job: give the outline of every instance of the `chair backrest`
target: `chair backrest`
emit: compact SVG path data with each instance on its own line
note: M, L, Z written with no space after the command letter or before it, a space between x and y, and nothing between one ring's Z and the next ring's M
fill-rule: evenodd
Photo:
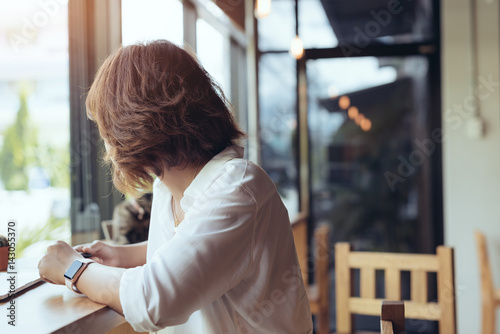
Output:
M313 254L315 269L315 284L317 285L319 296L319 301L320 306L327 306L329 303L329 286L330 288L329 273L330 245L329 241L330 227L328 224L319 224L314 231L314 254Z
M456 333L456 325L454 269L453 248L441 246L437 247L437 254L411 254L391 253L357 252L351 251L350 243L336 243L335 248L336 302L337 318L337 333L352 333L353 314L379 315L381 299L376 299L376 270L383 270L385 274L385 295L383 299L397 301L401 300L401 271L411 271L411 300L405 302L405 312L407 318L439 321L439 333ZM427 272L437 272L437 280L438 301L428 301L428 283ZM353 297L353 269L360 269L360 297Z
M315 228L313 240L313 251L312 258L314 266L315 279L315 283L318 287L319 291L329 291L329 270L330 248L329 238L330 228L329 224L320 224ZM307 231L307 215L302 219L298 219L292 223L292 230L299 263L301 270L305 286L308 286L308 270L308 254ZM321 294L322 304L328 301L328 296Z
M481 281L481 291L483 300L490 300L495 293L491 269L488 256L487 245L485 235L480 232L476 230L475 233L476 244L477 248Z
M306 287L308 283L308 255L307 220L307 215L301 213L293 220L291 224L295 246L297 253L300 269L301 267L302 277Z
M382 301L381 309L380 324L381 330L381 334L400 334L405 332L405 320L404 301Z

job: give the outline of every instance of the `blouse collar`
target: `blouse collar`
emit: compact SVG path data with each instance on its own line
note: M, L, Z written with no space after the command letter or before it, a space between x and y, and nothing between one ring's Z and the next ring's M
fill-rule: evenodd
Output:
M180 204L184 212L187 213L192 205L195 201L211 183L211 182L217 174L220 168L228 161L235 158L242 158L243 156L244 148L237 145L233 145L226 148L218 154L213 157L199 172L191 183L186 189L183 197L180 202ZM157 179L154 184L155 192L158 191L170 195L170 192L161 180Z

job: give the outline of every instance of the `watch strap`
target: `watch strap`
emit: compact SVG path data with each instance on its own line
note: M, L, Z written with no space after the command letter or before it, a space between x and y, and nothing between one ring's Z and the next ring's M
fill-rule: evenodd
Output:
M86 269L89 264L95 262L95 261L88 258L83 258L85 259L80 259L74 260L79 262L82 264L78 270L75 274L72 279L67 279L69 278L65 277L65 283L66 287L74 292L78 293L79 294L83 294L76 288L76 283L83 272Z

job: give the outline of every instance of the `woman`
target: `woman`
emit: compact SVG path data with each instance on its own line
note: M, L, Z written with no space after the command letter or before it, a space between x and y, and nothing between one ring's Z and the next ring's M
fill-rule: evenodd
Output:
M121 192L136 194L152 185L154 194L148 242L127 246L111 246L98 242L73 249L61 241L51 246L39 264L40 275L48 282L67 285L97 302L106 304L123 315L136 331L158 331L164 328L166 333L312 333L311 315L298 263L287 212L271 180L261 168L243 158L243 149L234 142L243 135L236 125L221 91L208 74L189 53L167 41L158 41L143 45L134 45L118 49L104 63L98 72L87 98L87 115L96 122L106 147L106 160L112 163L114 184ZM83 265L79 252L88 252L96 262ZM76 278L75 263L82 274Z

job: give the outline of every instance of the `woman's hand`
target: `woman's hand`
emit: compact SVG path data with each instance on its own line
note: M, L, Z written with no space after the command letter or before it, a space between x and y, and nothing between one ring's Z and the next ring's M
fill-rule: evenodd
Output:
M71 264L77 259L83 259L83 257L68 244L62 241L57 241L56 243L48 247L45 256L39 261L38 266L40 277L46 281L53 284L65 284L64 274Z
M87 244L76 246L74 249L78 252L85 253L89 253L92 255L91 259L95 261L104 265L115 267L119 267L120 265L119 254L118 249L114 246L108 244L98 240L96 240L91 244Z

